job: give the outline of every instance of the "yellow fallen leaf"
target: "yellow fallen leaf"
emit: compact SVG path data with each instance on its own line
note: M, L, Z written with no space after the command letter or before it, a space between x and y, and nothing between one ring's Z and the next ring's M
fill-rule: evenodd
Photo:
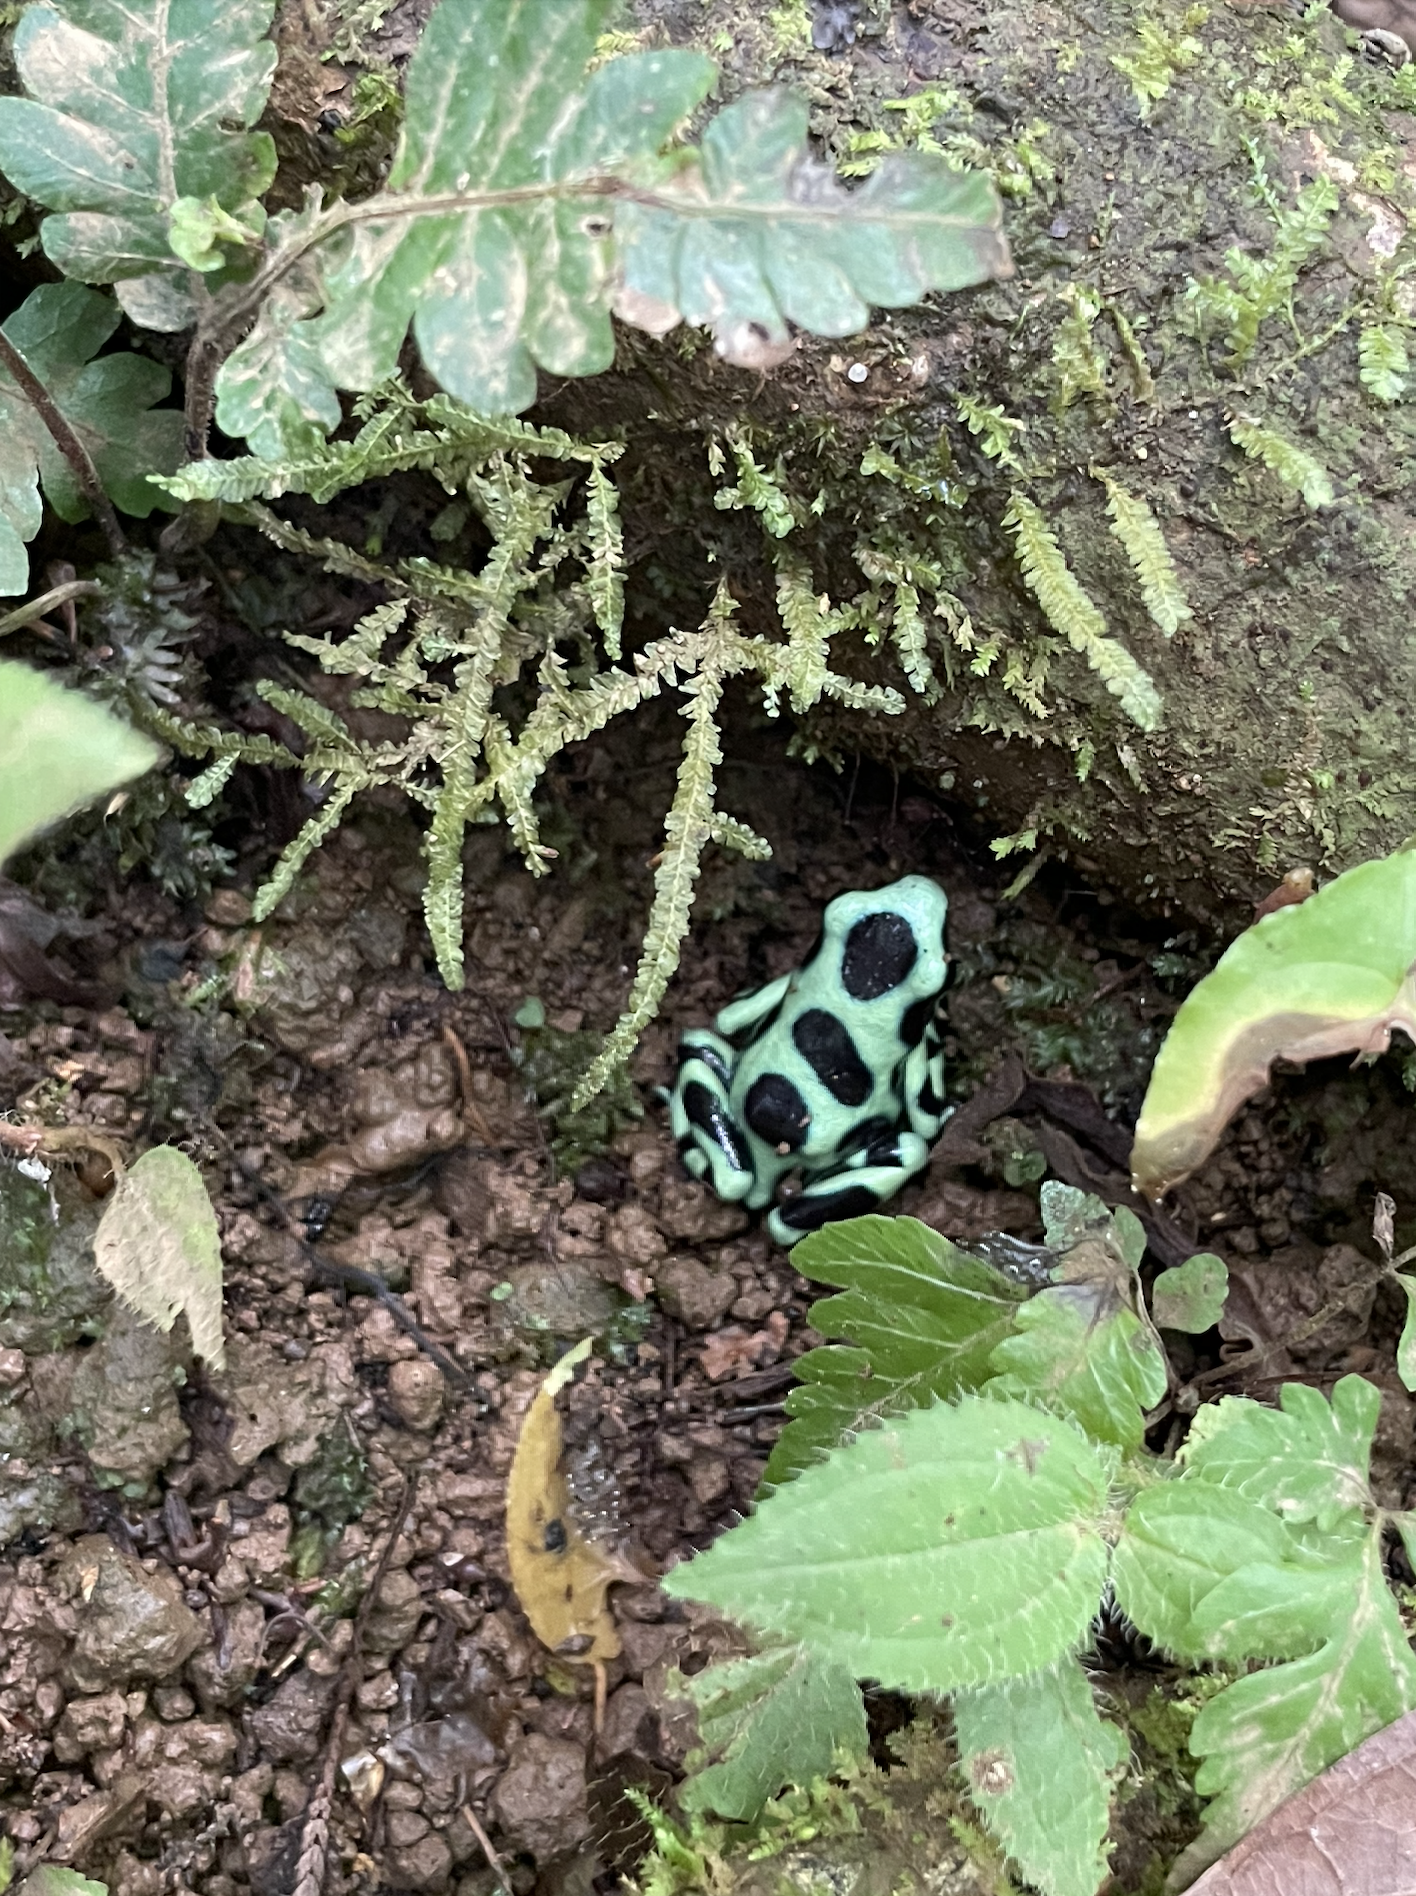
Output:
M555 1399L591 1350L591 1339L586 1339L560 1359L543 1383L523 1422L508 1484L506 1510L507 1547L512 1582L521 1607L541 1643L563 1657L590 1663L612 1659L620 1653L620 1641L606 1602L607 1588L617 1581L642 1582L644 1576L623 1555L585 1539L570 1513L569 1483L562 1469L563 1436Z

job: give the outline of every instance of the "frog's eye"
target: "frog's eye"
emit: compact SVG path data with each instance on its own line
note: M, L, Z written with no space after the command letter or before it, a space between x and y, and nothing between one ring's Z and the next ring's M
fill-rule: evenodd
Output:
M873 1000L895 988L908 978L918 958L918 948L911 924L905 916L885 909L863 917L850 930L843 953L841 968L842 985L854 1000Z

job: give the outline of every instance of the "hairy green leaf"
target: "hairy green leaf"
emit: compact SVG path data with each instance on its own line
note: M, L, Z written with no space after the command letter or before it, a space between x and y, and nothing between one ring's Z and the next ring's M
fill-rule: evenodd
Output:
M41 1863L14 1889L13 1896L109 1896L109 1885L83 1877L78 1871L52 1863Z
M1416 1037L1416 853L1405 851L1348 870L1305 902L1276 910L1239 936L1214 968L1186 997L1159 1052L1138 1122L1132 1157L1133 1183L1153 1199L1186 1177L1208 1156L1236 1109L1266 1084L1274 1059L1304 1061L1349 1052L1373 1055L1386 1049L1394 1027Z
M861 1691L848 1670L803 1646L776 1647L751 1657L714 1664L689 1679L671 1674L670 1689L685 1693L697 1708L700 1745L685 1761L690 1777L678 1796L689 1812L712 1812L735 1822L753 1822L768 1799L790 1784L804 1786L868 1755L868 1739Z
M1132 1454L1144 1439L1145 1413L1162 1400L1167 1383L1166 1360L1152 1331L1130 1308L1119 1307L1106 1288L1071 1284L1042 1290L1017 1311L1015 1334L1001 1342L992 1356L996 1374L988 1393L1032 1399L1069 1418L1096 1440L1111 1443Z
M955 1693L952 1706L962 1769L972 1799L1027 1881L1049 1896L1093 1896L1106 1877L1108 1830L1112 1784L1128 1753L1125 1733L1099 1717L1089 1682L1078 1661L1069 1657L1033 1674Z
M1179 1657L1195 1660L1214 1658L1211 1632L1195 1627L1195 1613L1203 1601L1224 1581L1239 1570L1275 1569L1297 1553L1291 1533L1274 1513L1232 1491L1179 1479L1172 1479L1143 1490L1129 1508L1113 1558L1112 1577L1118 1607L1156 1644Z
M1416 1390L1416 1279L1405 1273L1394 1273L1395 1280L1404 1292L1406 1301L1402 1329L1398 1344L1396 1362L1399 1376L1407 1390Z
M1197 1253L1183 1264L1160 1272L1153 1281L1151 1303L1152 1317L1157 1326L1198 1335L1217 1324L1223 1311L1228 1291L1228 1269L1223 1259L1212 1253Z
M146 518L159 498L147 475L170 472L180 458L183 422L180 412L153 409L170 391L170 373L152 360L127 352L96 356L122 318L113 300L76 283L40 285L4 323L3 330L87 448L108 494L124 511ZM41 525L40 489L62 520L84 519L89 508L70 467L38 413L7 371L0 365L0 594L22 594L30 583L26 547Z
M1203 1834L1181 1860L1189 1877L1222 1854L1278 1804L1349 1751L1416 1705L1416 1661L1383 1571L1379 1530L1365 1538L1345 1573L1346 1583L1333 1605L1327 1641L1310 1654L1237 1680L1204 1707L1191 1731L1191 1749L1204 1760L1196 1779L1197 1791L1211 1798Z
M731 1533L666 1578L673 1595L702 1600L750 1626L782 1639L803 1642L856 1675L908 1691L951 1691L1037 1670L1079 1646L1094 1613L1108 1565L1100 1530L1112 1460L1069 1423L1023 1404L967 1395L957 1404L915 1410L870 1429L773 1492Z
M1013 1325L1024 1291L991 1266L967 1255L940 1234L915 1219L872 1215L829 1225L803 1239L793 1253L793 1265L809 1277L841 1287L842 1292L812 1305L809 1322L823 1335L849 1338L852 1344L815 1349L796 1361L799 1383L785 1399L791 1421L774 1446L763 1479L767 1487L783 1482L870 1421L977 1390L988 1377L991 1353Z
M169 216L179 199L211 200L217 209L239 214L261 196L275 175L275 146L268 133L249 131L263 111L276 61L276 48L263 38L273 16L273 0L45 0L26 9L14 36L14 58L28 96L0 98L0 168L16 187L55 213L40 225L44 251L66 275L88 282L117 284L119 299L134 320L151 329L181 329L196 313L189 281L169 242Z
M186 1313L195 1351L216 1368L223 1366L222 1311L222 1259L217 1221L200 1172L191 1159L173 1146L158 1146L143 1154L121 1178L105 1206L94 1240L95 1263L123 1300L161 1331L170 1331L178 1313Z
M160 754L156 744L93 702L55 682L53 678L14 661L0 660L0 864L57 821L151 768Z
M1293 1526L1312 1521L1322 1533L1330 1533L1346 1514L1359 1513L1373 1503L1367 1478L1370 1446L1381 1408L1380 1390L1357 1375L1346 1375L1335 1384L1330 1403L1319 1391L1302 1384L1284 1384L1277 1411L1245 1398L1229 1397L1198 1410L1182 1454L1187 1471L1195 1478L1231 1489L1272 1509Z

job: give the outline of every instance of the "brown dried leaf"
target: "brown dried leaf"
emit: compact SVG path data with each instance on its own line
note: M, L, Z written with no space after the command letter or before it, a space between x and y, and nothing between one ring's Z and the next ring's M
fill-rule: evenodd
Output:
M587 1540L572 1517L568 1480L562 1468L563 1436L555 1399L592 1348L589 1338L564 1355L544 1381L523 1422L508 1484L506 1510L507 1547L512 1583L522 1609L541 1644L565 1657L587 1662L610 1660L620 1653L619 1637L606 1603L607 1588L618 1580L642 1584L644 1576L618 1553Z
M1187 1896L1416 1896L1416 1712L1410 1712L1372 1737L1277 1808L1222 1859L1191 1885Z

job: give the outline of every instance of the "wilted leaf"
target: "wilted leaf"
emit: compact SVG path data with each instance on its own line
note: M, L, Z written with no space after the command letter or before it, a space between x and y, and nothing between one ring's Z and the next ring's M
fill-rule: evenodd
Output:
M538 1639L552 1651L589 1662L613 1659L620 1651L619 1637L605 1601L608 1587L616 1581L642 1581L644 1576L616 1553L587 1540L571 1514L569 1482L561 1467L564 1440L555 1399L593 1347L588 1338L562 1357L545 1380L524 1419L507 1487L506 1528L509 1567L517 1598Z
M1011 1328L1025 1293L996 1269L966 1254L933 1229L912 1218L871 1215L830 1225L804 1238L793 1253L793 1265L811 1278L842 1287L844 1293L817 1301L810 1310L811 1326L824 1335L848 1337L855 1347L836 1345L811 1351L794 1365L800 1383L785 1399L791 1421L773 1448L764 1477L765 1487L783 1482L871 1420L977 1389L988 1378L991 1352Z
M1416 853L1404 851L1345 872L1305 902L1270 913L1238 938L1183 1002L1157 1058L1136 1131L1132 1165L1135 1187L1153 1199L1187 1176L1208 1156L1235 1110L1267 1082L1274 1059L1304 1061L1343 1053L1376 1054L1385 1050L1397 1026L1416 1040Z
M93 1242L96 1267L130 1306L161 1331L170 1331L178 1313L186 1313L194 1350L215 1368L224 1366L222 1331L222 1260L218 1226L204 1182L195 1163L175 1147L158 1146L143 1154L121 1179L106 1204Z
M1409 1712L1365 1741L1271 1813L1223 1858L1191 1885L1187 1896L1371 1896L1407 1896L1416 1886L1416 1713Z
M1037 1670L1078 1646L1095 1611L1108 1560L1100 1532L1113 1458L1093 1448L1072 1424L1020 1403L966 1396L959 1402L910 1411L867 1431L774 1491L730 1534L668 1575L664 1586L675 1596L703 1600L750 1627L811 1648L855 1675L908 1691L949 1691Z
M172 471L180 457L183 424L180 412L153 408L170 393L169 371L145 357L123 351L95 358L122 318L114 300L75 283L40 285L6 321L2 328L84 443L111 498L127 513L146 518L161 497L146 475ZM77 522L89 509L71 469L39 416L5 369L0 365L0 594L22 594L30 583L27 545L41 525L40 489L62 519Z
M744 347L786 343L791 323L817 334L841 337L865 328L871 306L896 307L916 303L930 290L954 290L1010 271L994 190L986 177L962 173L941 158L921 152L890 153L861 187L849 193L809 151L807 101L782 90L751 94L723 110L707 128L696 160L666 169L654 182L653 202L630 200L616 214L626 289L694 323L713 327L720 352L733 360Z
M738 101L709 125L701 148L663 149L712 87L717 69L706 56L682 47L634 53L586 70L613 0L450 0L433 13L407 69L405 125L387 182L393 216L362 216L292 292L271 303L218 379L222 421L265 443L327 424L337 388L372 389L393 374L410 324L427 366L447 391L483 414L517 412L535 399L537 367L562 376L598 373L614 359L610 311L660 334L682 319L712 325L722 354L761 368L790 348L788 321L829 336L863 328L873 303L899 306L1009 269L993 185L921 152L894 153L862 189L848 193L809 153L805 104L773 92ZM522 192L512 201L458 209L459 195ZM299 238L291 213L268 233L278 247Z
M93 702L55 682L53 678L14 661L0 660L0 864L50 825L152 767L160 754L158 746Z
M1076 1659L1066 1658L1039 1672L954 1694L952 1706L962 1769L971 1797L1028 1882L1051 1896L1093 1896L1105 1878L1112 1781L1128 1752L1125 1733L1100 1718L1087 1677Z
M51 0L26 8L14 36L14 58L29 97L0 97L0 170L25 194L60 215L44 219L40 237L46 253L68 277L116 285L125 310L143 327L182 329L196 315L189 279L170 247L168 217L178 199L212 200L219 209L236 214L260 197L274 176L277 155L269 133L247 131L264 109L277 52L264 38L274 10L273 0L128 0L121 7L94 0Z
M1197 1335L1215 1326L1222 1315L1228 1291L1228 1269L1223 1259L1212 1253L1197 1253L1182 1264L1160 1272L1153 1282L1151 1300L1152 1319L1157 1326Z
M697 1707L701 1746L685 1760L689 1778L678 1799L688 1811L710 1811L738 1823L755 1821L766 1801L788 1784L804 1786L868 1755L868 1740L862 1693L848 1670L803 1646L775 1648L750 1657L713 1664L688 1680L672 1674L669 1685L687 1695Z

